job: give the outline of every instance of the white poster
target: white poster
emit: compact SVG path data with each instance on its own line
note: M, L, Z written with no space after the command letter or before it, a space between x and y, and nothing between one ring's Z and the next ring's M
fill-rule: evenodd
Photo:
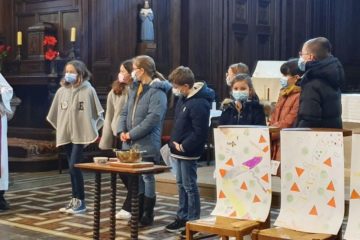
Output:
M276 226L283 227L299 231L314 233L337 234L343 221L344 211L344 161L343 138L342 132L323 132L301 131L281 131L281 206L280 213L275 223Z
M215 172L217 191L217 203L212 215L229 217L238 219L262 221L265 221L269 213L271 202L271 186L270 163L270 155L269 132L268 128L237 128L233 127L225 128L214 129L216 164Z
M350 187L349 208L349 216L345 234L344 238L348 240L360 240L360 220L359 216L360 212L360 157L360 134L353 134L352 139L352 146L351 169Z

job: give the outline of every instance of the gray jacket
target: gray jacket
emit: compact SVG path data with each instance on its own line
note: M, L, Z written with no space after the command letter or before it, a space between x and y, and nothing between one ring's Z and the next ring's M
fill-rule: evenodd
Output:
M128 101L121 114L120 121L119 133L128 132L132 141L123 144L123 149L127 149L132 146L138 146L143 151L147 151L142 156L148 158L153 158L156 163L159 159L160 155L159 152L161 145L161 135L163 122L167 108L167 99L166 92L171 89L171 84L167 81L160 81L159 79L155 79L149 84L143 86L143 91L137 100L137 91L140 83L134 83L134 87L130 89Z

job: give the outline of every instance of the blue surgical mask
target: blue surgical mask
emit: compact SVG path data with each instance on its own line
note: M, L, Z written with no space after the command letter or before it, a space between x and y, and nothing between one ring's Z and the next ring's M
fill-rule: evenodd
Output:
M235 100L240 101L245 101L247 100L249 96L249 92L245 90L246 91L238 91L234 90L233 92L232 90L232 95Z
M134 82L138 81L138 79L135 73L135 71L133 71L131 72L131 76L133 80L134 81L136 81Z
M66 73L64 77L65 81L71 84L75 83L77 79L77 74L75 73Z
M281 88L284 88L288 86L288 79L285 77L281 77L279 81L280 81Z
M298 61L298 66L300 70L304 72L306 67L306 63L304 59L301 57L300 57Z

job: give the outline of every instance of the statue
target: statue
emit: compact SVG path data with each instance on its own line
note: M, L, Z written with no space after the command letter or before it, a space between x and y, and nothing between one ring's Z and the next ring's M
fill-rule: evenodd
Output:
M141 21L142 19L141 30L141 41L154 41L154 30L153 23L154 15L152 10L149 5L149 1L146 0L144 4L144 7L140 10L140 14L139 14Z

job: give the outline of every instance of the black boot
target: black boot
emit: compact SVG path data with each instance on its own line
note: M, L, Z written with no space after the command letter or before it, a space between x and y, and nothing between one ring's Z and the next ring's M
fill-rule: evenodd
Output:
M145 196L144 199L144 212L141 219L140 220L141 225L144 226L149 226L153 224L154 218L154 209L156 201L156 197L152 198L149 198Z
M0 193L0 211L4 211L9 209L9 205L6 201L4 197L4 195L5 191L3 190L1 190Z

